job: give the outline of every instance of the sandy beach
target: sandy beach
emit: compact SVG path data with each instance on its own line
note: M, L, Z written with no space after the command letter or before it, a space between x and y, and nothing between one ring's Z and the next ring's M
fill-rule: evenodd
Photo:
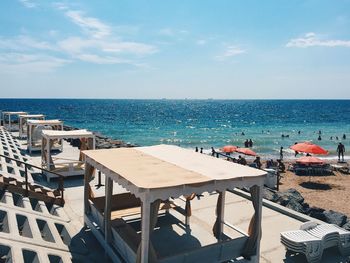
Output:
M316 206L328 210L332 210L344 213L348 216L350 216L350 207L349 203L350 197L350 174L343 174L339 172L334 172L334 175L326 176L298 176L290 171L286 171L282 176L280 187L280 191L284 191L290 188L294 188L300 192L310 206Z

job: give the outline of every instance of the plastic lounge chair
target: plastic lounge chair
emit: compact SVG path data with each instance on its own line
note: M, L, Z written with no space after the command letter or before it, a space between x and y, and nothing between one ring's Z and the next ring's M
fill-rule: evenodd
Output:
M321 260L323 252L323 250L335 246L339 249L340 253L344 256L350 255L350 232L332 224L318 224L314 222L308 222L303 224L300 228L300 230L284 232L281 233L281 241L283 245L285 245L286 249L299 253L303 253L306 257L308 262L317 262Z
M350 231L341 228L336 225L332 224L317 224L313 227L310 227L305 229L305 231L312 235L323 239L323 246L324 248L328 248L334 246L338 246L340 253L344 256L350 255Z
M321 260L323 251L322 243L322 239L314 236L310 234L303 230L297 230L295 231L289 231L281 233L281 242L286 248L288 250L295 252L304 254L306 257L308 262L313 263L319 262Z

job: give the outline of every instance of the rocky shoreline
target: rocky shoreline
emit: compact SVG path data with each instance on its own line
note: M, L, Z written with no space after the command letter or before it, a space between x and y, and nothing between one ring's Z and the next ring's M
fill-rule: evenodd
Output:
M345 229L350 231L350 218L346 215L342 213L336 211L330 210L326 210L322 208L312 206L311 208L308 203L305 202L303 196L296 189L292 188L285 191L276 191L265 187L263 193L263 197L268 200L281 205L297 212L301 213L328 223L337 225Z
M135 147L139 145L128 143L123 142L125 141L113 139L103 135L101 133L97 132L93 132L95 136L95 140L96 144L95 147L97 149L107 149L114 148L131 147ZM70 144L75 147L80 147L80 140L78 139L72 139L68 141L70 142ZM64 125L63 130L68 131L73 130L77 130L79 129L71 126Z

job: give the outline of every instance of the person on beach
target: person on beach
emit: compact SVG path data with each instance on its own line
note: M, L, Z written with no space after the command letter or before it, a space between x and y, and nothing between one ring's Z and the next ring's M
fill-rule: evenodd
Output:
M253 147L253 142L251 138L249 141L249 147Z
M283 160L283 148L281 145L280 150L280 160Z
M241 135L244 136L246 134L242 131Z
M212 146L211 148L211 155L214 156L215 154L215 150Z
M299 136L301 133L300 129L298 132Z
M198 147L195 147L195 152L198 152Z
M257 168L260 169L261 169L262 165L261 160L260 162L260 158L258 155L255 160L252 162L255 163Z
M343 140L346 140L346 134L343 134L343 138L342 136Z
M336 136L336 140L339 140L338 136Z
M285 166L283 162L281 161L283 160L277 159L277 164L279 172L283 172L281 173L285 172L286 167Z
M296 158L299 153L298 151L295 151L295 156ZM298 142L295 142L295 146L297 143Z
M247 165L247 163L246 159L239 155L237 163L244 165Z
M244 141L244 145L247 149L249 146L249 142L247 138L245 142Z
M319 142L320 141L322 140L322 139L320 135L318 137Z
M339 143L337 148L338 158L339 163L340 161L340 156L342 157L342 161L344 162L344 158L345 146L341 143Z
M200 153L203 153L203 148L201 146L200 151Z
M333 140L333 136L332 137L331 135L330 140Z

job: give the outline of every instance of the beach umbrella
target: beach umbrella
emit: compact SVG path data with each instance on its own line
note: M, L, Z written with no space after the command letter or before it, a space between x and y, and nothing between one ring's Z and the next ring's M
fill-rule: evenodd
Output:
M290 149L294 150L294 151L307 153L316 154L328 154L328 151L324 149L320 146L312 143L310 142L301 142L303 143L298 143L291 146Z
M298 162L296 163L309 165L314 164L324 164L324 161L316 157L310 156L304 156L299 158L295 161Z
M237 148L235 151L239 153L241 153L247 155L256 156L257 154L255 152L248 148Z
M229 145L224 146L221 150L223 152L227 153L231 153L235 151L236 151L237 147L238 146Z

